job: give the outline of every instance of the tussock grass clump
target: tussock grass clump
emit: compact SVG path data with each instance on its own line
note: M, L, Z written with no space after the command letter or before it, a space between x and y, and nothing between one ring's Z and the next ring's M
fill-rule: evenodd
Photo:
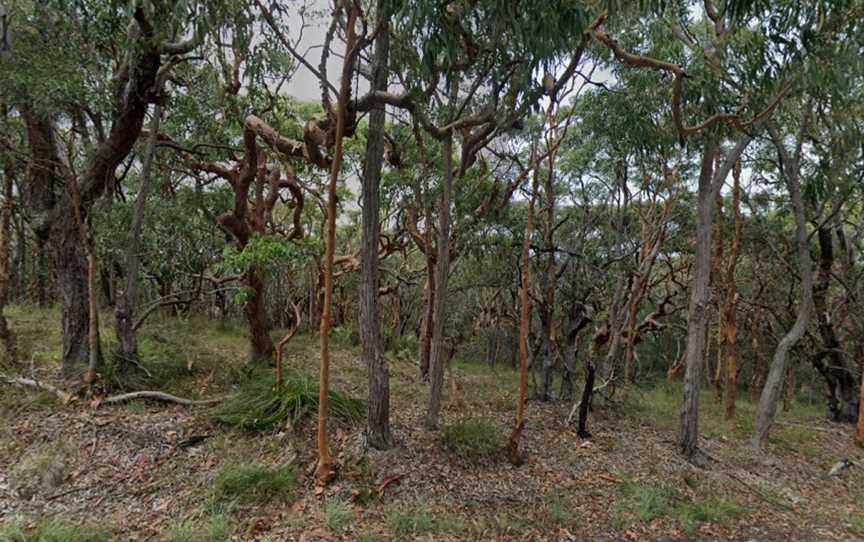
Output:
M324 510L324 518L327 529L332 532L337 533L345 530L350 525L353 520L353 511L350 504L340 499L330 499L325 503Z
M503 440L497 426L493 421L486 418L469 418L443 426L441 433L441 441L445 449L463 459L470 461L478 461L494 457L500 453L503 448Z
M274 467L258 463L228 465L218 473L213 486L214 497L219 501L235 499L246 502L261 503L277 498L288 498L295 494L299 486L298 474L292 465L276 466Z
M80 525L59 518L55 518L40 524L33 530L26 532L16 525L9 525L0 527L0 541L5 542L104 542L110 539L112 535L112 529L103 525Z
M287 374L282 388L277 390L274 375L260 371L243 384L237 392L217 408L214 414L215 420L223 424L248 431L262 431L271 429L287 424L295 425L307 414L317 411L319 391L318 382L304 375ZM362 418L365 412L365 402L344 395L331 389L329 393L329 408L331 416L346 422L353 422Z
M166 534L166 538L168 542L223 542L229 538L231 531L231 521L229 517L221 513L214 513L208 517L195 520L188 519L169 529Z
M673 488L665 485L628 480L619 486L621 497L616 506L616 522L621 526L627 526L636 523L649 523L657 519L666 520L678 525L687 532L694 532L699 524L706 523L727 524L741 513L742 507L737 503L713 496L706 499L693 500L681 494Z

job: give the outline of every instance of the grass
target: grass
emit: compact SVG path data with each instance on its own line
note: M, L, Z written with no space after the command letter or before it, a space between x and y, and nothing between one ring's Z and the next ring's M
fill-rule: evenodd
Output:
M261 503L279 498L287 499L295 495L299 487L298 475L294 467L290 465L274 467L258 463L248 463L224 466L217 475L213 487L214 498L218 501L235 500L250 503Z
M742 507L737 503L714 496L698 500L689 499L668 485L645 482L638 482L630 479L618 486L621 494L614 511L615 523L618 527L626 527L635 523L650 523L656 520L664 520L679 526L684 530L693 533L701 523L728 524L742 512Z
M339 499L328 499L324 506L324 515L325 525L330 532L338 533L343 531L349 526L353 519L353 511L351 505L344 501Z
M275 379L271 372L262 370L253 373L231 398L220 405L214 413L215 420L225 425L249 431L263 431L286 425L295 426L306 415L317 410L319 391L318 381L298 373L286 374L285 383L281 390L276 388ZM365 402L349 397L331 389L329 393L330 413L334 418L347 422L353 422L362 418L365 412Z
M413 538L429 535L433 538L435 534L452 533L461 533L468 529L468 524L461 515L438 510L433 511L430 505L423 500L412 505L391 503L386 506L384 512L385 522L391 534L398 539Z
M185 520L178 525L168 530L165 537L166 542L221 542L227 540L231 533L232 527L230 518L222 513L214 513L207 518Z
M59 518L55 518L39 524L34 529L27 531L22 530L19 526L11 525L0 527L0 542L103 542L109 540L112 535L112 529L105 525L85 524L78 524Z
M503 446L503 441L498 428L494 422L486 418L470 418L443 425L441 433L441 441L444 448L462 459L469 461L479 461L491 458L499 454Z

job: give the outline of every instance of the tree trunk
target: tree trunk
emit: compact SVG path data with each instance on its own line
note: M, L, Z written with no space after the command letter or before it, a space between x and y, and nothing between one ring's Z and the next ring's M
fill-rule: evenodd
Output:
M426 420L426 428L433 430L438 428L445 358L445 315L450 264L450 211L453 180L453 133L451 129L446 135L443 145L443 183L439 209L439 224L435 278L435 291L432 315L432 334L430 356L430 392ZM455 95L458 91L458 81L454 74L450 84L451 103L455 101Z
M138 300L139 278L141 263L141 238L146 209L146 203L152 183L152 168L163 107L157 103L154 108L142 166L140 187L137 195L133 212L131 228L126 249L125 282L122 293L117 297L115 312L115 326L119 344L119 355L121 364L125 361L138 362L137 337L134 323Z
M435 267L433 258L426 257L427 278L426 289L425 310L421 328L420 345L420 380L426 382L429 380L429 365L431 354L431 345L433 325L435 290Z
M522 274L521 273L519 344L520 364L519 394L513 431L510 436L508 443L509 458L512 464L517 465L522 464L523 458L519 450L519 443L525 422L525 409L527 398L528 361L528 336L531 322L529 289L531 285L530 264L529 260L534 214L539 172L535 169L532 185L521 256Z
M554 234L555 220L555 159L556 155L555 148L557 135L555 115L555 103L554 96L548 107L546 120L549 132L548 141L549 148L548 166L544 189L545 201L545 242L548 254L544 293L544 340L545 350L542 363L543 375L543 385L541 393L541 400L549 401L552 395L551 391L558 352L556 335L555 300L557 281Z
M37 238L37 247L46 249L50 256L62 307L61 323L62 329L62 373L69 378L76 378L83 374L89 362L88 334L89 310L87 290L87 258L81 238L80 231L71 207L71 199L57 169L59 160L53 123L47 118L39 115L22 106L22 112L27 128L28 143L33 162L29 181L25 186L25 198L32 227ZM67 212L60 213L52 220L49 215L56 206L63 206ZM39 286L40 268L34 268L35 285Z
M367 436L369 444L376 449L386 449L393 445L389 423L389 368L382 348L380 328L379 287L379 258L378 253L380 234L379 189L384 153L385 107L382 103L370 112L365 162L363 170L362 192L361 291L361 329L363 356L368 372L369 394L367 417ZM372 68L372 90L386 91L388 85L389 29L388 25L389 17L386 0L377 0L377 30Z
M729 252L724 284L724 301L722 311L722 350L725 362L725 380L724 389L725 419L732 419L735 414L737 391L738 357L738 336L736 311L737 307L738 295L735 279L735 275L740 248L743 225L740 209L740 185L741 165L739 160L733 169L733 183L732 202L734 225L734 233Z
M274 347L270 332L270 325L267 310L267 291L266 284L261 275L261 271L253 266L246 274L246 282L252 293L244 305L244 310L250 330L250 351L249 358L251 362L268 362L273 358Z
M850 371L844 358L840 343L834 328L832 316L828 304L828 294L834 257L831 227L823 226L818 229L818 239L820 254L818 280L814 286L813 294L814 304L818 320L820 336L822 340L822 350L813 356L813 364L825 381L827 389L828 416L832 421L851 423L856 421L859 407L858 403L859 387L854 374Z
M751 402L757 402L764 384L764 364L760 333L761 335L760 325L763 313L763 309L760 307L756 309L751 327L751 346L753 351L754 363L753 372L749 388L749 394Z
M337 182L341 167L347 111L352 75L353 58L348 58L353 52L356 40L355 26L358 16L358 7L353 4L348 9L348 15L346 23L346 57L343 64L337 108L334 151L327 191L327 206L325 248L325 258L323 271L324 293L320 324L320 366L318 423L317 442L319 455L316 471L316 477L319 484L327 484L336 474L330 458L327 431L329 400L329 337L333 290L333 265L334 261L337 200Z
M717 171L714 171L714 159L718 150L716 141L710 138L706 140L701 166L698 189L698 215L695 254L694 275L692 280L690 304L688 311L688 326L682 408L680 418L679 438L678 442L681 451L688 460L698 462L700 458L698 444L699 433L698 426L698 414L699 394L704 363L710 283L712 238L712 215L714 200L731 168L738 160L750 141L750 137L745 135L738 140Z
M789 352L805 333L809 323L813 302L813 282L804 204L799 183L800 147L794 158L790 158L775 126L769 124L768 128L780 156L781 174L785 179L789 191L795 218L799 272L801 279L801 298L795 323L777 345L761 396L757 412L751 443L755 449L764 449L767 443L769 430L773 422L777 402L781 396L784 377L786 373Z
M3 166L3 202L0 211L0 340L3 344L6 362L10 365L14 365L18 363L15 337L8 324L5 314L5 308L9 300L10 284L10 256L9 243L12 231L12 201L14 194L13 184L15 171L11 159L5 159Z

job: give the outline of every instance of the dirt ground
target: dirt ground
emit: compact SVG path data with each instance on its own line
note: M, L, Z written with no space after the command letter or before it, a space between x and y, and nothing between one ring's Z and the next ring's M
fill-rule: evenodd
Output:
M52 519L104 527L107 539L129 541L162 540L730 540L864 540L864 466L856 463L864 454L852 444L851 428L821 420L818 405L796 404L777 421L768 453L754 454L746 445L753 405L741 400L737 420L725 422L710 396L703 401L702 444L711 460L704 470L690 465L675 454L676 387L633 389L596 403L590 422L593 437L583 441L566 421L569 404L530 402L523 446L528 461L516 468L495 453L471 460L446 447L441 433L421 429L427 391L411 363L392 362L392 427L397 446L385 452L366 449L360 424L333 423L332 450L341 465L339 478L323 492L315 492L311 474L315 459L313 420L254 435L215 424L208 407L187 407L146 401L108 407L83 400L64 406L48 394L2 386L0 392L0 522L0 540L14 529L29 532ZM515 407L515 372L460 362L453 370L459 391L456 397L448 384L443 415L444 425L481 418L505 439ZM226 467L248 464L290 466L297 475L294 489L252 501L213 494ZM336 388L356 397L365 396L365 373L354 346L336 347L332 369ZM188 365L188 376L205 396L228 393L212 375L219 358L215 352L213 366ZM292 370L313 371L316 361L313 338L301 337L292 345L288 363ZM828 475L833 465L847 458L854 463L835 476ZM22 491L20 479L28 472L37 482ZM147 330L152 335L167 334L171 323ZM36 363L36 374L50 375L52 368ZM235 354L211 340L223 357Z

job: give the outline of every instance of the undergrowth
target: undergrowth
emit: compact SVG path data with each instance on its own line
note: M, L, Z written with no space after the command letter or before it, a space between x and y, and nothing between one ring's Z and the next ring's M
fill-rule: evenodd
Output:
M684 531L693 532L702 523L727 524L742 512L741 506L737 503L713 496L705 499L693 500L681 494L670 486L642 481L627 480L618 486L621 496L615 508L615 522L620 526L627 526L634 523L650 523L655 520L667 520L679 525Z
M484 418L470 418L444 425L441 432L441 441L444 448L461 458L470 461L477 461L490 458L500 453L503 448L503 442L497 425L491 420Z
M239 501L255 503L265 502L277 498L289 498L295 494L299 487L299 482L296 470L292 465L276 466L270 466L258 463L248 463L229 465L222 468L215 479L213 487L214 498L218 501L235 499Z
M26 531L15 525L0 526L0 542L103 542L109 540L112 535L112 529L106 526L90 524L82 525L58 518L54 518L38 525L33 529Z
M220 405L214 412L214 419L219 423L249 431L263 431L286 425L294 426L306 415L317 410L319 395L318 382L304 375L292 373L286 375L285 381L281 389L277 389L274 376L270 372L258 371L252 375L231 397ZM365 403L361 400L349 397L331 389L329 393L329 409L332 417L349 423L361 419L365 412Z

